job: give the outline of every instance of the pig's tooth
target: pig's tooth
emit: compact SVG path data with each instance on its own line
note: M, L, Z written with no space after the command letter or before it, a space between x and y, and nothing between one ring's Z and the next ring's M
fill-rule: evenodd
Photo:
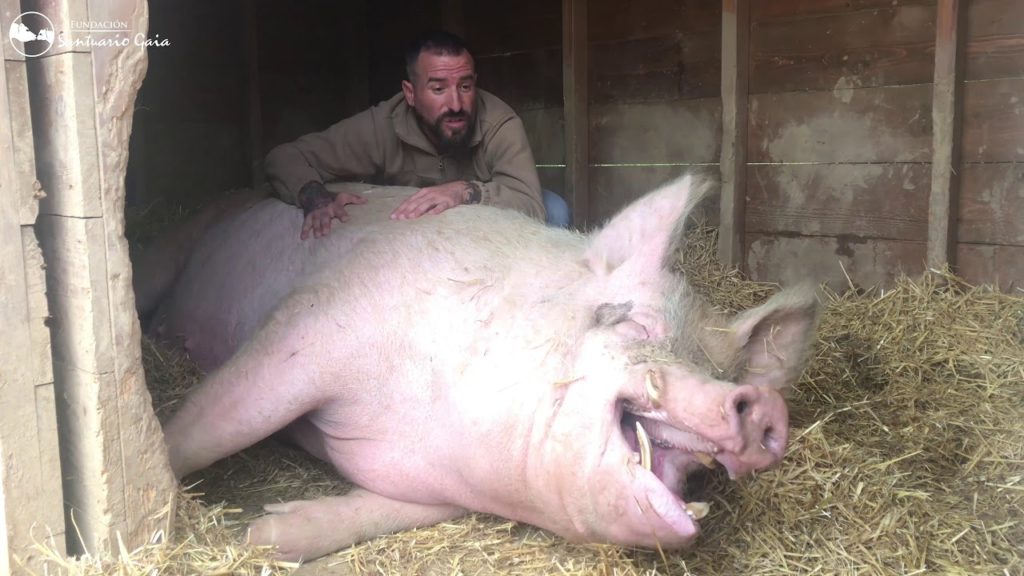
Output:
M660 404L661 384L654 370L648 370L645 376L645 385L648 396L655 407L658 407Z
M708 514L710 506L707 502L688 502L685 506L687 514L694 520L699 520L703 518Z
M651 443L648 435L638 420L636 424L637 437L640 450L640 463L646 470L651 471Z
M710 454L705 452L696 452L695 457L706 467L711 469L715 468L715 461L714 457Z

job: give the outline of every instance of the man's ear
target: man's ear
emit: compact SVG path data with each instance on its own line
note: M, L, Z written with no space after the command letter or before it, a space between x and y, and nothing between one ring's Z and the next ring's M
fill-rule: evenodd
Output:
M410 107L415 107L415 97L414 88L411 82L407 80L403 80L401 84L406 103Z

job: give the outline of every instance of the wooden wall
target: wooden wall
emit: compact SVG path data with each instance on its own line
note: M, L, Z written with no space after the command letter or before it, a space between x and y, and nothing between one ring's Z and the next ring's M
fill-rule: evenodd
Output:
M810 278L838 286L855 285L887 284L899 271L917 275L925 269L929 235L929 200L932 193L933 107L938 5L935 0L888 0L828 1L780 0L750 3L749 108L745 234L745 265L755 279L789 282ZM1024 105L1019 100L1024 88L1024 4L1011 0L973 0L961 16L960 29L966 28L967 55L960 113L962 136L956 143L963 153L953 161L953 254L962 274L973 282L997 282L1005 289L1024 283L1024 170L1019 163L1024 157Z
M889 0L819 1L784 0L750 3L749 116L747 148L747 197L745 227L746 267L753 278L788 283L807 278L846 286L846 274L858 285L885 283L901 270L914 275L924 270L928 224L928 204L931 174L932 118L931 108L936 9L933 0L893 2Z
M956 255L961 275L974 282L998 283L1003 289L1024 288L1024 3L1017 0L971 0L967 12L966 58L963 107L962 176L957 233L959 238Z
M466 37L476 57L481 86L512 104L524 120L544 187L568 196L583 228L598 225L635 197L680 174L691 171L721 183L738 205L729 222L737 241L729 253L754 279L787 282L808 279L841 286L887 284L897 273L920 274L927 266L934 186L950 193L950 254L968 280L1020 287L1024 280L1024 227L1021 223L1024 141L1024 3L1014 0L965 0L960 28L965 59L956 81L957 137L949 184L933 178L933 159L944 150L932 120L940 84L935 84L939 9L954 0L525 0L515 3L480 0L306 2L281 8L268 0L235 0L230 5L255 7L257 53L241 54L242 37L227 40L224 52L204 56L216 47L174 26L207 9L189 1L188 17L169 15L165 2L153 2L154 30L175 34L174 51L150 50L153 61L137 120L148 151L137 155L144 170L139 198L205 196L221 189L248 184L246 145L244 107L226 105L245 97L246 81L238 63L258 60L262 153L275 144L327 125L396 93L403 75L402 48L409 39L426 30L443 26ZM580 55L563 49L573 26L586 37ZM723 109L723 72L743 81ZM746 6L744 22L734 32L725 6ZM585 174L576 189L566 189L567 165ZM577 83L562 76L574 63L585 72ZM584 157L565 157L584 139ZM569 25L562 9L583 18ZM303 42L291 41L295 30L302 30Z
M590 222L601 223L634 198L683 173L692 171L717 180L721 140L720 68L721 64L721 2L714 0L644 0L630 3L613 0L590 0L588 25L590 73L588 87L590 107Z

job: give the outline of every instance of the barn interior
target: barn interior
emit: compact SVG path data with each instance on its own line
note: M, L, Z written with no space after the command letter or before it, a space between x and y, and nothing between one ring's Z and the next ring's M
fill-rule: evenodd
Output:
M1021 9L1014 1L968 1L957 35L963 55L949 71L936 70L937 2L928 0L751 3L743 28L723 32L722 3L713 0L616 2L599 0L586 3L581 22L568 26L559 3L538 0L518 3L389 0L385 2L216 2L150 2L151 35L173 40L172 49L149 48L150 64L136 106L127 190L128 206L144 206L161 199L192 205L260 178L259 165L269 148L325 127L397 93L403 75L401 53L406 41L425 30L442 27L462 34L474 52L481 87L506 100L524 120L544 187L567 197L582 228L600 224L630 200L685 172L721 182L725 156L742 212L727 221L742 244L734 261L756 280L790 283L805 278L845 286L847 274L858 286L885 285L902 272L913 276L926 270L930 221L952 219L947 250L965 280L1008 287L1021 286L1024 237L1019 221L1021 169ZM943 74L957 81L948 114L958 129L937 142L932 109ZM945 185L946 205L933 207L933 156L955 152L955 182ZM566 52L567 31L586 44Z
M147 5L148 36L170 42L145 49L148 63L132 107L121 210L132 249L224 193L263 183L262 159L272 147L325 127L397 93L405 41L426 30L444 28L465 37L475 57L480 86L507 101L524 120L543 186L567 199L579 230L594 229L633 199L684 173L711 180L722 192L680 263L710 300L726 311L749 307L781 286L808 280L821 285L825 315L814 359L792 399L794 441L786 465L735 487L712 477L713 511L696 550L670 553L567 543L541 531L485 515L379 539L302 567L273 561L268 551L248 549L237 541L237 527L266 501L339 493L347 488L330 471L296 452L271 443L230 459L188 484L198 496L155 504L165 489L141 498L167 535L176 512L174 536L155 543L146 535L118 548L116 538L76 534L70 512L58 528L19 549L33 573L107 574L141 566L179 572L350 574L381 573L628 574L1019 573L1024 567L1017 545L1024 538L1022 485L1024 454L1024 217L1024 4L1014 0L664 0L384 1L152 0ZM141 351L154 408L164 416L200 377L186 360L139 336L138 325L109 336L114 349ZM96 391L96 405L137 392L121 383L124 369L69 369L78 357L54 349L53 370L37 369L35 411L61 409L62 378ZM157 464L114 463L107 457L99 468L150 477ZM63 433L38 437L61 447L64 469L89 450L68 447ZM52 198L23 229L54 230ZM30 317L35 329L62 310L50 287L50 313ZM65 472L63 486L40 485L69 495L79 490ZM8 57L8 82L27 63ZM0 506L12 531L23 522ZM65 560L63 552L87 553L82 561ZM52 245L40 240L46 265ZM149 423L139 433L160 438ZM46 150L36 145L37 166Z

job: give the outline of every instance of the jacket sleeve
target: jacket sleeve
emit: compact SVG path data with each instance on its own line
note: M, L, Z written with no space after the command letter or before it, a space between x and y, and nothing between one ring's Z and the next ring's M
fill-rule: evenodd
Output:
M521 120L517 117L513 116L498 128L491 139L485 144L484 159L491 170L492 178L487 182L477 181L473 182L481 188L481 204L512 208L542 221L545 221L545 209L542 201L540 184L533 155Z
M265 172L278 196L286 202L297 204L297 193L302 186L310 181L324 182L337 179L361 179L373 176L382 164L375 129L374 109L369 109L339 122L321 132L305 135L292 142L279 145L270 151L265 160Z

